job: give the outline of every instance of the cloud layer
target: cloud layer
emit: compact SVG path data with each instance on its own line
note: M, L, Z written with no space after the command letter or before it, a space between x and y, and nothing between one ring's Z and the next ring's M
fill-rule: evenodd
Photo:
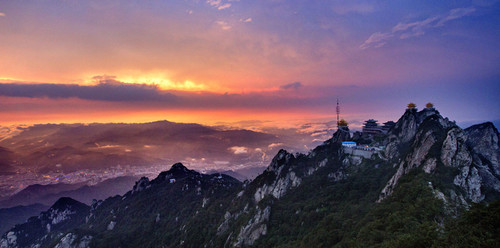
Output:
M392 28L391 32L381 33L383 32L378 32L374 33L366 40L360 46L361 49L374 48L378 48L384 46L390 39L394 37L398 37L401 39L406 39L419 36L424 35L426 31L444 26L447 22L467 16L471 14L477 10L473 7L466 8L458 8L450 10L447 14L430 17L423 20L407 23L399 23Z
M160 92L159 88L155 85L137 84L126 84L118 81L110 80L104 80L95 85L89 86L85 85L67 84L34 84L8 83L0 84L0 95L10 97L21 97L38 98L42 97L53 98L78 98L87 100L110 101L157 101L159 100L167 102L175 101L176 97L172 94L165 92Z
M281 89L294 89L296 90L303 86L301 82L295 82L291 83L280 86Z

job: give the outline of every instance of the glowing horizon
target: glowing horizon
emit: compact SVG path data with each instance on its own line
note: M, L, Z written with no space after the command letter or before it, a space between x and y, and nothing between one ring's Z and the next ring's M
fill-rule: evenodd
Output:
M271 122L282 128L296 122L329 121L334 116L335 100L340 97L344 116L355 123L371 118L383 121L398 119L407 103L414 101L421 107L427 102L434 102L443 115L460 122L500 120L500 114L494 108L500 88L500 76L498 69L500 53L496 47L500 39L499 1L445 1L431 4L412 1L389 3L358 0L352 1L256 1L234 0L210 1L96 1L49 1L43 3L35 2L4 1L0 3L0 53L4 59L0 60L0 125L31 123L146 122L165 119L178 122L194 122L210 125L256 121Z

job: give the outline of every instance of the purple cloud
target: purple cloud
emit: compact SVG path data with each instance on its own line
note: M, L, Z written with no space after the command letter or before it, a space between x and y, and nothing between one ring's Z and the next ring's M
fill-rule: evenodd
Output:
M291 89L296 90L303 86L301 82L295 82L291 83L280 86L280 89L284 89L286 90Z
M398 34L400 39L406 39L419 36L424 35L426 30L427 30L443 26L447 22L467 16L476 11L472 6L467 8L458 8L450 10L448 14L429 17L423 20L407 23L399 23L392 28L391 32L384 32L386 33L378 32L374 33L366 40L360 46L361 49L374 48L378 48L384 46L387 42L390 39Z

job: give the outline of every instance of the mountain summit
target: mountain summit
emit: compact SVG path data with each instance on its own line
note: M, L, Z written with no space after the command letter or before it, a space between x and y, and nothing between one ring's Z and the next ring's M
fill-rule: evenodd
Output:
M492 199L498 198L496 194L500 191L499 138L499 134L496 128L490 123L475 125L464 130L459 127L454 123L443 117L434 109L425 109L419 112L409 110L399 119L394 128L390 131L386 140L385 154L390 162L398 169L381 193L381 199L389 195L401 176L408 173L414 169L420 169L431 175L437 175L439 180L442 173L453 174L453 185L459 187L459 191L449 188L452 195L457 196L460 201L468 200L477 203L487 198Z
M95 201L90 207L63 197L48 211L15 227L2 236L0 247L404 247L456 247L465 246L498 247L500 206L500 167L498 163L500 155L498 130L490 123L475 125L464 130L432 108L427 108L421 111L411 108L406 111L393 128L373 142L372 147L344 147L342 141L351 139L346 128L337 131L333 137L306 154L292 154L283 149L278 152L266 170L252 181L241 182L224 174L201 174L178 163L151 180L142 177L128 193L101 201Z

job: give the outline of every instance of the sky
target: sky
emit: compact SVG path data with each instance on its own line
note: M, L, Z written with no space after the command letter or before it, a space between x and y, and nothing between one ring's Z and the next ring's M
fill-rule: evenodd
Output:
M360 125L364 119L374 118L380 121L398 120L409 102L414 102L421 108L431 101L442 114L459 123L474 123L500 120L498 108L500 88L500 2L492 0L414 1L369 1L347 0L338 1L298 0L185 0L154 1L66 0L15 1L0 0L0 125L47 123L138 122L163 120L244 127L266 126L291 127L307 122L327 122L335 119L335 105L338 97L341 103L341 116L354 125Z

